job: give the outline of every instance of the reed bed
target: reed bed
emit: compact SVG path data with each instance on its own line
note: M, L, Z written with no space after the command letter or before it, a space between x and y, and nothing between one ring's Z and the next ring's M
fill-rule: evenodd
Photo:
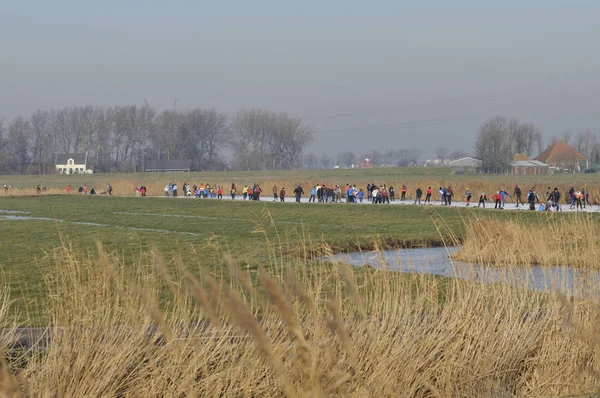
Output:
M597 286L590 286L585 296L565 297L557 293L514 288L506 284L442 279L430 276L351 267L342 263L323 263L308 255L294 258L280 255L280 245L267 242L264 249L271 254L269 262L256 270L240 268L225 252L221 258L223 272L210 272L201 265L184 264L177 258L167 261L154 251L143 257L133 266L126 266L117 253L108 253L99 245L96 255L77 253L67 246L54 250L52 268L45 269L50 299L46 308L51 317L53 330L47 346L32 347L24 356L21 367L1 366L0 387L5 396L138 396L149 397L190 396L406 396L410 397L553 396L600 393L600 311ZM11 324L4 309L11 303L0 302L0 323ZM3 344L10 347L14 335L4 337Z
M600 220L596 215L588 213L570 214L548 213L542 215L542 219L535 222L529 223L514 219L492 219L474 216L465 220L466 228L460 250L453 255L455 260L475 263L507 266L522 265L565 266L579 267L585 269L600 269Z

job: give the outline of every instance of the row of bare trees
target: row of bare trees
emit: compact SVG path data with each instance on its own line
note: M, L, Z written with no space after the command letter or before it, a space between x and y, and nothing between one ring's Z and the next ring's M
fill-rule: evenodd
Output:
M72 107L56 110L38 110L28 118L17 117L4 127L4 121L0 115L0 173L44 173L53 172L56 155L62 153L87 153L90 168L103 172L122 172L143 168L148 160L192 159L192 170L221 170L230 167L248 170L253 169L286 169L301 166L302 153L312 138L313 130L298 119L283 113L276 113L258 109L240 111L230 120L216 109L166 110L159 113L146 103L142 106L135 105L100 108L90 106ZM233 154L233 160L229 165L224 155L229 149Z
M533 124L520 122L516 119L508 119L504 117L493 117L480 126L478 130L475 145L475 153L478 158L482 160L482 170L487 173L504 173L508 170L510 162L515 154L520 153L526 154L529 158L535 151L538 153L542 151L542 136L540 132Z
M482 168L484 172L493 173L503 173L508 170L509 164L515 154L522 153L529 157L542 152L542 134L533 124L520 122L516 119L508 119L504 117L493 117L480 126L477 133L475 145L475 155L482 160ZM600 141L595 133L590 130L585 130L573 138L572 133L565 132L561 138L580 152L590 158L592 162L600 163ZM552 142L557 141L558 137L552 136Z

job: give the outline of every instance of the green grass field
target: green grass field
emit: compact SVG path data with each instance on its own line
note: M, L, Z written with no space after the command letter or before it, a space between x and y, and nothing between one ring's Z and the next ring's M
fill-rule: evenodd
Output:
M518 219L527 222L545 219L545 215L526 212L500 212L436 206L368 206L280 203L267 201L255 202L238 202L182 198L178 199L63 195L43 195L20 197L0 197L0 266L4 276L10 283L16 310L28 309L35 314L39 311L39 301L45 298L44 277L54 256L54 250L64 245L71 245L77 252L95 255L97 243L101 243L106 251L117 254L127 262L146 261L149 251L156 250L169 264L178 258L191 269L206 267L218 271L223 267L225 253L247 268L268 264L273 256L299 256L318 253L326 246L336 251L395 247L430 246L451 243L451 237L461 238L465 230L465 220L472 215ZM269 243L278 248L276 254L269 250ZM10 215L32 219L9 219Z

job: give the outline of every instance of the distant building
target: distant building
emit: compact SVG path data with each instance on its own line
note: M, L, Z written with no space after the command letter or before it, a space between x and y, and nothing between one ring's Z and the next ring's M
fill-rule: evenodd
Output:
M471 169L475 170L481 168L482 164L482 161L478 159L470 157L465 157L463 158L454 160L449 162L448 166L456 169L458 168L467 169Z
M534 159L546 163L552 168L566 170L577 172L590 168L590 159L586 156L580 153L563 141L556 141L551 145Z
M56 154L56 174L92 174L93 170L88 169L87 164L87 153L73 153L69 154Z
M189 172L191 167L191 160L148 160L145 165L144 172Z
M529 160L529 156L527 154L523 153L517 153L519 154L515 154L513 158L513 161L525 161Z
M515 160L509 163L510 169L510 173L517 175L532 175L547 174L549 169L549 165L543 162L536 160Z
M424 166L444 166L448 164L448 162L447 160L435 159L426 159L425 162Z

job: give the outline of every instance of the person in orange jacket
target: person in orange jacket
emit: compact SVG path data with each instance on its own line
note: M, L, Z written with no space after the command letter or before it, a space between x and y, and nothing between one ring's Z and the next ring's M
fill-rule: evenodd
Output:
M492 200L495 200L495 209L499 209L498 208L502 209L502 197L499 191L498 191L492 196Z
M427 204L429 202L431 205L431 199L432 191L431 187L427 187L429 188L426 191L426 197L424 203L425 204Z

